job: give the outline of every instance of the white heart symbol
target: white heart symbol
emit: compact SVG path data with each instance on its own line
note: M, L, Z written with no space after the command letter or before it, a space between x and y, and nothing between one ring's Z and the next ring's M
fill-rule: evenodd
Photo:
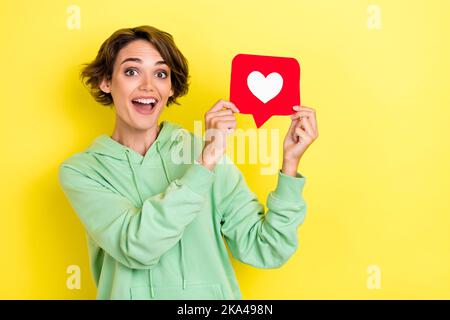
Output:
M283 79L280 74L275 72L271 73L266 77L261 73L257 71L253 71L248 75L247 80L247 84L250 90L253 94L257 98L264 103L266 103L278 95L282 88L283 84Z

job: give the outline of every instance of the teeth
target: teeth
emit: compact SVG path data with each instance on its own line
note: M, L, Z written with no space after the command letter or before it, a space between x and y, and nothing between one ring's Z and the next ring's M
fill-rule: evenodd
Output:
M156 103L156 100L154 99L134 99L131 101L136 101L143 104L152 104Z

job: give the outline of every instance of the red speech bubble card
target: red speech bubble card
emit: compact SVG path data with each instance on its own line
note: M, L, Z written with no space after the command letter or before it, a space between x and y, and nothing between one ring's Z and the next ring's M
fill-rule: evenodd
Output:
M242 114L252 114L257 128L261 127L272 115L290 115L294 113L292 107L296 105L300 105L300 66L298 62L295 58L243 54L238 54L233 58L231 74L230 95L230 101L236 105Z

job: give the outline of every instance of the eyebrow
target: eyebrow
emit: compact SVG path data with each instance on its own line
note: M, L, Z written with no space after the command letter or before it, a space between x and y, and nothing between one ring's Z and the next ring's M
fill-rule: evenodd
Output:
M121 64L122 64L128 61L132 61L140 63L144 62L139 58L131 57L129 58L128 58L122 61ZM153 65L156 65L154 66L163 64L167 65L167 63L165 61L161 60L162 61L158 61Z

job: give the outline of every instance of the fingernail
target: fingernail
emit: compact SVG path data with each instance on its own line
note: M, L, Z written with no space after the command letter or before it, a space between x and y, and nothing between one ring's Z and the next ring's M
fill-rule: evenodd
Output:
M298 110L301 108L298 106L294 106L293 108L294 110Z

